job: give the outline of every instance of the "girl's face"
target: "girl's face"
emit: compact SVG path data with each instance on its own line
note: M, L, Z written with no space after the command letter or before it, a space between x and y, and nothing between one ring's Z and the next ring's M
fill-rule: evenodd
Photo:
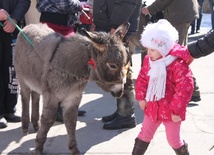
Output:
M147 54L149 55L150 59L150 60L154 61L162 57L162 56L158 50L157 49L147 48Z

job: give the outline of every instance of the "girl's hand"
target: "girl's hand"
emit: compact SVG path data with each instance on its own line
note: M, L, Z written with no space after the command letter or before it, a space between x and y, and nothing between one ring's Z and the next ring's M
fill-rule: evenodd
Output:
M187 62L188 66L189 65L194 61L194 59L190 54L189 59Z
M0 9L0 21L8 20L7 19L8 14L4 9Z
M12 23L10 20L6 20L4 23L4 28L3 28L5 32L10 33L12 33L15 29L16 28ZM14 19L13 19L16 24L18 22Z
M173 122L177 122L181 121L181 117L177 115L172 114L172 120Z
M148 103L144 100L140 101L139 100L139 105L142 110L144 110L147 106Z

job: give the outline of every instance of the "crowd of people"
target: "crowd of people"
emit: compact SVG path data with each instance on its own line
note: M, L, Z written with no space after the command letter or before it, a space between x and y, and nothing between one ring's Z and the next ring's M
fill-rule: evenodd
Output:
M129 38L138 31L139 21L140 14L149 15L154 15L161 11L163 12L163 18L154 23L147 25L142 33L140 42L147 50L147 54L144 59L142 67L137 79L135 89L132 77L132 70L129 66L126 82L124 85L124 94L119 98L115 98L116 102L117 108L113 114L102 117L104 123L103 128L110 130L126 128L132 128L136 126L136 122L134 104L136 98L139 102L139 106L143 111L145 116L142 124L142 128L137 138L136 137L132 155L140 155L144 154L156 131L160 124L163 123L166 129L167 139L169 144L175 151L177 155L188 155L189 153L186 143L180 137L180 128L181 122L185 120L186 107L190 101L201 101L200 92L195 79L192 74L189 65L193 60L208 55L214 51L214 21L213 0L209 0L211 8L211 17L212 29L202 38L188 45L188 31L190 27L197 20L196 32L199 32L202 15L202 0L179 0L155 0L150 6L142 6L142 0L87 0L83 1L75 0L58 0L54 1L46 0L0 0L0 128L7 128L7 122L20 122L21 118L16 112L16 108L18 96L18 85L13 62L13 49L18 32L13 22L22 27L31 23L42 23L46 24L56 32L61 34L66 37L70 37L76 33L81 33L82 26L89 31L103 31L109 33L114 33L115 29L123 23L130 22L130 27L124 39L124 44L129 50ZM32 9L36 11L35 22L27 20L27 12ZM62 110L59 102L57 121L63 122ZM85 115L86 111L79 110L78 116Z

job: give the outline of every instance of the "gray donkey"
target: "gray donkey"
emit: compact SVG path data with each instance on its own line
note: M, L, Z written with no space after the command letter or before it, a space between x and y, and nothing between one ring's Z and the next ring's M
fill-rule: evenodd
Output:
M101 88L112 93L115 97L120 97L123 92L124 79L126 79L127 64L129 64L130 56L123 43L123 39L129 27L128 22L120 26L112 35L102 32L88 32L84 30L84 36L77 34L68 38L66 38L50 29L44 24L32 24L25 27L23 31L33 43L32 47L21 33L18 36L15 48L15 56L14 54L15 68L21 89L22 107L22 127L24 134L28 134L29 116L29 106L30 94L32 94L32 122L35 130L38 130L36 138L36 154L41 154L43 150L43 146L46 140L47 134L50 128L54 124L56 117L58 104L61 103L63 110L64 123L69 137L69 142L68 147L73 155L79 155L80 151L77 147L75 133L78 110L79 105L81 101L83 91L89 80L95 81ZM41 117L41 127L38 123L39 115L39 94L41 94L43 98L43 109Z

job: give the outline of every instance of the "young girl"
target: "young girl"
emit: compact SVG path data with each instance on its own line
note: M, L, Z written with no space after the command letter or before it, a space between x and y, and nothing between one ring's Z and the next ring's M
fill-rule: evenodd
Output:
M132 155L143 155L152 139L157 129L162 122L165 127L166 135L168 143L175 151L177 155L189 155L187 145L180 137L180 130L181 122L185 120L186 108L191 98L194 87L192 73L187 63L190 57L188 50L184 47L177 44L178 36L178 32L167 20L163 19L156 23L147 25L141 36L141 44L149 50L144 60L143 65L138 76L136 83L136 98L139 102L140 107L144 112L145 116L143 121L141 130L138 136L135 140L135 144L133 150Z

